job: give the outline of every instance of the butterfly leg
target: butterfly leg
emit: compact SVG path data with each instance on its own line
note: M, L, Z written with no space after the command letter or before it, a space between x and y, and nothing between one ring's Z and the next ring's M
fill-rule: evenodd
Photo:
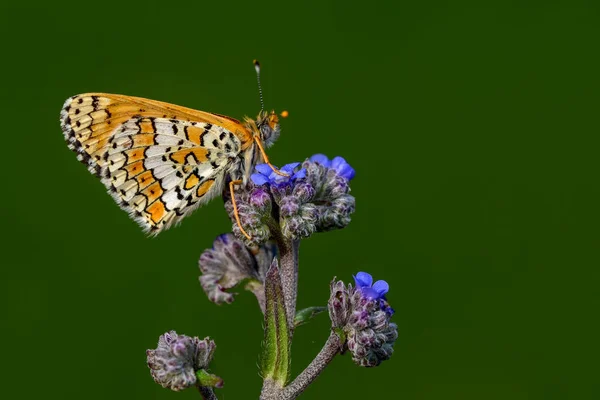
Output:
M288 177L289 177L289 175L280 171L276 168L270 163L265 151L259 138L255 137L255 140L262 155L265 163L277 174L281 176Z
M234 214L236 221L237 224L240 229L241 233L245 236L250 240L252 239L250 235L243 229L240 219L234 193L234 185L236 185L242 183L242 180L234 180L229 183L229 186L234 213Z

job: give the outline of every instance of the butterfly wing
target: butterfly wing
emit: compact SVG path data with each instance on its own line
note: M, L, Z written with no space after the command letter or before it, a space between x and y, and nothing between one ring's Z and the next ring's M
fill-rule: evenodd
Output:
M176 223L200 206L221 193L227 174L237 169L238 155L252 143L252 136L244 126L234 119L151 100L119 95L95 93L80 95L67 99L61 113L61 126L70 148L78 153L78 159L87 164L90 171L98 176L120 206L124 209L148 232L156 234Z

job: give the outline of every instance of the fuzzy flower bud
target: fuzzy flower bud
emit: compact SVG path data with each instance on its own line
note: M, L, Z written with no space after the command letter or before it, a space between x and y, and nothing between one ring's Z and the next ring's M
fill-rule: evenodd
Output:
M328 206L321 206L319 209L319 218L318 225L320 231L326 231L343 228L349 224L351 220L350 215L355 211L355 198L350 195L346 194L334 199Z
M250 241L243 235L236 221L233 204L228 193L226 196L225 208L232 221L232 230L235 235L249 245L259 245L265 243L270 237L270 232L268 226L269 221L271 218L272 204L271 195L263 188L252 185L244 190L238 190L234 193L241 224L253 240Z
M262 296L262 286L267 270L275 255L275 249L273 245L269 244L258 247L248 248L232 234L223 234L216 238L211 249L205 250L199 258L199 267L202 273L199 279L203 289L211 301L218 304L230 303L234 300L233 295L226 291L248 278L253 284L250 289L258 296ZM258 298L259 303L265 299Z
M330 285L331 296L328 302L328 309L333 328L344 328L348 321L350 313L350 299L352 291L352 286L350 283L347 288L342 280L336 282L334 278Z
M371 367L378 366L381 362L390 358L393 352L393 345L398 336L396 324L389 322L394 312L388 304L384 296L390 288L385 281L378 281L373 284L371 275L360 271L355 277L356 289L350 283L347 287L340 281L331 283L331 294L328 307L333 329L342 330L346 339L346 346L353 356L353 360L360 366Z
M196 384L198 379L196 373L201 370L206 370L212 358L216 346L214 342L207 337L203 341L196 337L191 337L183 335L178 335L174 330L164 334L159 337L158 345L155 350L147 350L147 363L151 371L151 375L156 382L165 388L168 388L174 391L180 391Z
M290 217L295 215L299 212L301 205L301 200L296 197L288 196L281 199L279 204L280 210L280 216L285 218L286 217Z
M312 185L304 181L300 181L293 187L292 195L296 197L301 203L305 203L310 202L314 198L315 194L315 190Z
M350 189L349 182L355 175L354 169L341 157L336 157L331 161L324 155L318 154L313 156L308 160L303 163L307 176L306 181L312 186L315 191L312 201L317 207L317 211L319 216L316 225L317 231L321 232L330 230L343 228L350 223L350 215L355 211L355 200L353 196L349 195Z
M263 215L270 214L272 205L271 202L271 197L265 189L261 188L257 188L251 192L250 197L250 202L249 200L250 205L254 207L258 213Z

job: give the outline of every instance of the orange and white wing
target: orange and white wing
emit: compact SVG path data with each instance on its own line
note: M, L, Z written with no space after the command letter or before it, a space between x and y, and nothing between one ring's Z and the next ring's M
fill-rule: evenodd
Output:
M69 147L78 153L78 159L87 164L90 171L98 176L120 206L148 232L156 234L176 223L200 206L221 193L228 173L237 168L238 156L251 142L251 136L244 126L234 119L146 99L117 95L90 93L68 98L61 112L61 126Z

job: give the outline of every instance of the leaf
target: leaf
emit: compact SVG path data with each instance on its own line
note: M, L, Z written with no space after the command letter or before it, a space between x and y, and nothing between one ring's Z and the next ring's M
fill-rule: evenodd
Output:
M304 324L308 322L315 316L327 310L327 307L317 306L309 307L301 310L297 312L294 321L294 326L296 327Z
M206 387L210 387L223 388L223 379L213 374L208 373L205 369L201 369L196 372L196 374L198 385Z
M265 315L265 333L263 347L263 352L261 362L261 370L263 379L271 379L282 387L286 384L289 374L291 337L289 329L287 325L287 317L285 309L285 302L281 282L277 260L274 259L267 273L265 283L266 306Z

